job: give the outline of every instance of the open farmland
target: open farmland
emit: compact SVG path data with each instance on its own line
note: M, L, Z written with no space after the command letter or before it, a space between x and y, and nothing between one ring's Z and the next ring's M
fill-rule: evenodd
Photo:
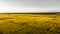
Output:
M56 14L0 14L0 34L60 34L60 15Z

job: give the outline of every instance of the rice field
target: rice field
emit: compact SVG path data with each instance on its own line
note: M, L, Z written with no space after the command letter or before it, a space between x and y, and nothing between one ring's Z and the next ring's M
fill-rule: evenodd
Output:
M0 34L60 34L60 15L56 14L0 14Z

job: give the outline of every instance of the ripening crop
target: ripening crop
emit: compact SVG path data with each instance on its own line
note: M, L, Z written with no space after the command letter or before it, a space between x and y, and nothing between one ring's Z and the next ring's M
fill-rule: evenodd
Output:
M0 14L0 34L59 34L60 32L60 15L52 14Z

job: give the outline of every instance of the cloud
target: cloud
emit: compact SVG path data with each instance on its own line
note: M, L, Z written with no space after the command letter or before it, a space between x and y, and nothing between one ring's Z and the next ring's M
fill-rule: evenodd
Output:
M58 12L60 11L60 0L0 0L0 13L13 12L17 12L15 13L19 12L17 13L21 12L19 13L23 12L21 13L30 12L55 12L53 11Z

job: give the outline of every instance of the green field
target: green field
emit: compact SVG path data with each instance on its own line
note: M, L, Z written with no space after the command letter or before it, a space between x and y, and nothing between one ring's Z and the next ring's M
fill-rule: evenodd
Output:
M0 34L60 34L60 15L54 14L0 14Z

